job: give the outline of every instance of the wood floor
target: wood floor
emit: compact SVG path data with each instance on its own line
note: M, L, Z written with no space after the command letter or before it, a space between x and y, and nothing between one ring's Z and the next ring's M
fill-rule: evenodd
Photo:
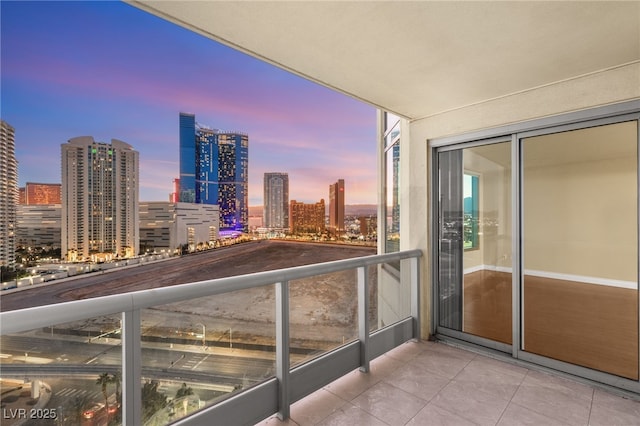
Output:
M638 294L635 290L530 276L524 276L524 350L533 353L635 380L639 379L638 336ZM512 344L511 293L511 274L484 270L464 275L464 314L463 331L503 343Z
M463 331L472 334L503 343L512 344L512 275L508 273L483 270L464 275L464 298Z

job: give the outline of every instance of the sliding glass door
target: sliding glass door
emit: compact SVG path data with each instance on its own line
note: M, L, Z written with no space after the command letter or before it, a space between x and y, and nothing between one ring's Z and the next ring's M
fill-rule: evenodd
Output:
M501 142L439 152L437 156L439 185L438 192L439 215L438 230L438 298L439 326L505 344L512 344L512 316L511 181L511 142Z
M632 379L638 380L638 183L637 120L561 132L548 133L521 139L522 176L522 322L523 326L522 347L524 351Z
M514 126L499 139L466 139L440 144L434 150L434 193L435 229L434 282L436 332L440 335L509 352L515 357L627 389L640 390L640 330L638 181L639 113L554 123L544 119L542 125Z

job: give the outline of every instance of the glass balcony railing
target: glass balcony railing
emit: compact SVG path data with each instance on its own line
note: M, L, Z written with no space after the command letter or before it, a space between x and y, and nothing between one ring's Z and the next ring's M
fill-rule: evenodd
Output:
M277 412L281 418L288 418L290 404L356 368L368 371L370 360L419 334L418 301L418 260L422 252L415 250L331 262L31 308L0 313L0 380L3 412L12 414L13 418L3 418L3 424L50 425L121 425L211 424L211 418L218 424L252 424ZM382 266L393 262L399 264L400 270L390 281Z

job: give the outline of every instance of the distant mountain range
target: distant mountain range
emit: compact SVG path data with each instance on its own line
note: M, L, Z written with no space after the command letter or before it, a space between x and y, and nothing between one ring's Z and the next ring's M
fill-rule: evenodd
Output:
M345 215L350 216L367 216L371 215L376 216L377 214L377 204L355 204L353 205L345 205ZM263 206L249 206L249 216L263 216ZM328 213L328 203L327 205L327 215Z

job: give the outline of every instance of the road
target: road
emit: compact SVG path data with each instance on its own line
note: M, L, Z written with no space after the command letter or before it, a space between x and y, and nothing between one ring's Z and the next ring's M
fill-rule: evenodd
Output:
M116 339L110 339L112 344L64 339L57 339L38 337L31 335L1 337L2 367L2 376L26 376L33 378L44 378L58 375L79 374L98 374L104 371L113 372L121 370L121 347ZM159 377L170 378L177 380L187 379L196 381L202 379L208 382L229 385L235 385L247 380L256 382L272 375L274 371L274 357L272 353L258 354L237 349L216 349L187 345L142 347L142 363L143 375L155 378Z

